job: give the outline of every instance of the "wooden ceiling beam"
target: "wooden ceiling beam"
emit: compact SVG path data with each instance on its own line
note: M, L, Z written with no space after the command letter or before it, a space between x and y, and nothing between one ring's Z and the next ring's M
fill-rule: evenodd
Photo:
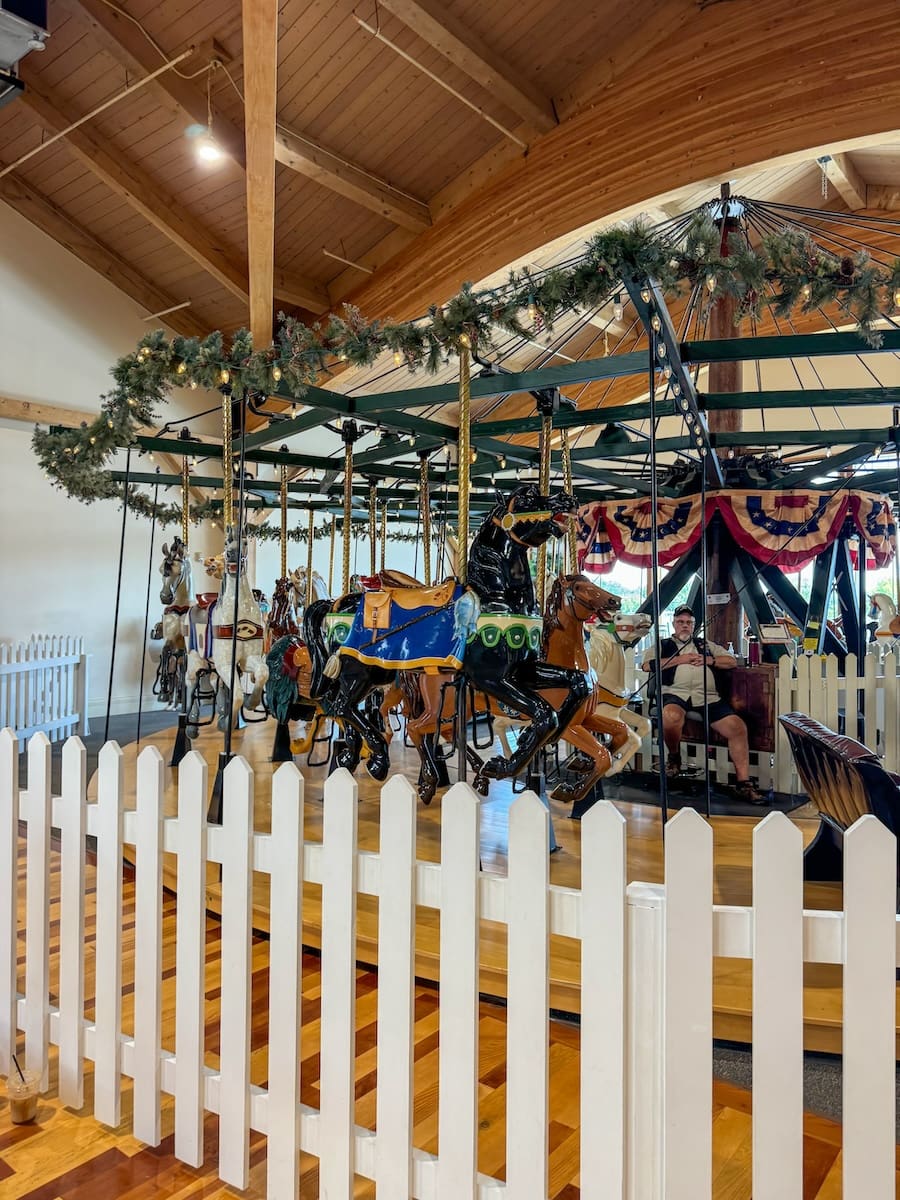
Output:
M128 69L142 75L158 70L164 56L156 52L136 24L102 0L64 0L64 6L70 9L82 23L87 26L98 43L113 57ZM208 118L206 90L194 80L184 78L173 69L158 77L150 86L167 107L188 116L198 125L206 126ZM225 155L243 169L245 165L245 157L243 132L212 104L214 138ZM213 40L198 44L185 70L189 74L214 58L227 63L227 55Z
M414 233L421 232L431 226L431 216L427 203L408 196L311 140L279 127L275 133L275 157L279 163L364 207L401 227Z
M895 184L885 185L867 184L867 208L871 210L895 212L900 209L900 186Z
M832 185L852 212L867 207L867 185L849 154L842 153L833 155L824 155L816 159Z
M391 12L445 59L462 71L539 133L552 129L557 123L557 117L551 100L514 72L474 36L469 28L452 16L445 5L440 5L431 0L381 0L381 6Z
M278 0L243 0L243 76L245 97L246 189L251 334L256 347L267 346L272 340L273 320L275 208L275 160L274 147L276 112Z
M74 255L83 263L102 276L151 314L170 308L180 301L155 286L131 265L14 173L0 178L0 198L26 219ZM167 315L161 322L185 336L204 336L210 329L190 311L181 310Z
M30 424L58 425L77 429L84 422L89 423L96 418L96 413L56 406L36 401L21 400L0 396L0 419L15 421Z
M183 205L165 191L141 168L118 153L114 154L105 148L103 139L85 125L68 132L64 140L71 154L232 294L249 305L248 266L242 258L222 247L221 241L196 220L185 213ZM58 98L31 71L25 71L22 76L26 86L23 99L41 125L54 132L66 131L71 123L71 114L64 112L65 102ZM326 289L316 282L297 276L282 279L283 295L275 292L289 304L297 304L316 312L323 312L329 304Z

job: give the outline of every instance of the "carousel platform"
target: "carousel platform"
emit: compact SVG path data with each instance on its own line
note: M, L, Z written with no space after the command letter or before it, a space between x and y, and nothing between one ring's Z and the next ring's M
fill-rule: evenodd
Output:
M715 903L743 905L751 903L751 841L754 826L769 811L736 805L734 814L724 812L726 800L713 809ZM663 882L662 825L658 797L636 791L627 781L617 786L609 782L605 793L627 819L628 880ZM841 1053L841 968L828 965L806 965L804 995L804 1043L806 1050ZM714 976L714 1032L717 1039L751 1042L751 962L717 958ZM484 871L506 874L508 847L508 810L514 798L510 784L496 781L481 806L481 858ZM264 833L270 828L270 756L274 727L269 721L234 734L233 750L248 759L256 774L255 828ZM581 1005L577 944L556 936L551 939L550 1007L564 1013L579 1014ZM558 850L550 859L550 879L553 884L579 888L581 866L580 823L571 819L569 807L550 802ZM482 994L503 999L506 994L506 947L503 929L485 921L480 940ZM420 908L416 934L416 974L425 982L438 981L439 953L438 915ZM359 770L359 843L362 850L378 851L380 786ZM314 841L322 839L324 766L310 768L299 758L296 762L306 781L305 838ZM440 860L441 791L429 807L419 807L416 853L421 861ZM362 895L358 908L358 962L378 967L377 901ZM319 886L307 883L304 890L304 944L315 951L321 947L321 899ZM839 885L806 884L805 908L840 908L842 895ZM269 890L262 876L253 897L253 926L262 935L269 930ZM193 746L207 758L211 786L222 741L221 734L205 728ZM392 769L414 777L418 760L397 735L391 747ZM816 832L817 821L810 807L791 811L807 845ZM149 734L140 745L155 744L168 762L174 737L172 728ZM166 768L166 816L176 813L177 770ZM133 788L138 746L124 745L126 788ZM207 887L207 907L213 915L220 913L220 889L212 877ZM174 859L164 868L164 887L178 891ZM698 802L684 795L673 797L674 807Z

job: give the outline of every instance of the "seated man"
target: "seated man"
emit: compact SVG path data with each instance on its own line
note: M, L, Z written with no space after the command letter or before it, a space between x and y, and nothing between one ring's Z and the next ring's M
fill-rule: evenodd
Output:
M690 712L702 720L706 701L710 727L725 737L737 777L735 795L753 804L765 804L765 797L749 778L749 754L747 728L743 721L719 694L712 668L732 669L737 665L735 658L719 645L694 636L694 614L689 606L683 605L675 610L673 621L674 636L660 641L662 687L661 708L664 740L668 750L667 776L676 777L681 769L680 745L685 719ZM654 671L655 652L651 647L644 655L642 670Z

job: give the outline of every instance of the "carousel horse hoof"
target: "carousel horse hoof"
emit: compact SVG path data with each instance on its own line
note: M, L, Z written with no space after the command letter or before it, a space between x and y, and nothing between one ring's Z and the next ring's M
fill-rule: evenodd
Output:
M594 767L594 762L589 756L581 752L572 755L565 765L566 771L578 774L588 774Z
M490 781L480 772L473 778L473 787L477 794L486 798L489 793Z
M509 777L510 773L509 760L502 756L494 756L485 762L479 773L480 776L486 779L501 779Z
M434 797L437 785L436 780L418 784L417 792L418 797L425 806L429 805Z
M390 767L390 760L388 754L376 754L372 753L369 757L366 763L366 768L370 776L378 782L382 782L387 778Z

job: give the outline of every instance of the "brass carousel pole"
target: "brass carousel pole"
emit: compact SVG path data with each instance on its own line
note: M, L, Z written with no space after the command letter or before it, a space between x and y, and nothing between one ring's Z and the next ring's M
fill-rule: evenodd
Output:
M232 396L230 387L222 387L223 452L223 525L226 530L233 524L233 453L232 430Z
M431 565L431 524L430 501L428 471L428 453L423 451L420 455L420 510L422 514L422 535L424 551L424 583L426 587L431 586L432 582Z
M541 416L540 445L539 450L539 490L542 496L549 492L550 463L552 426L552 416L548 413L542 411ZM547 553L546 544L542 544L538 549L536 572L537 576L537 585L536 589L539 611L543 614L545 599L545 592Z
M466 584L467 572L471 442L470 431L471 409L470 380L470 339L465 333L460 336L459 351L459 415L457 466L458 480L458 541L456 561L456 574L461 583ZM426 547L426 558L431 557Z
M307 565L306 588L306 609L312 604L313 596L313 557L314 535L314 509L310 507L308 515L308 544Z
M388 503L386 499L382 504L381 521L380 558L380 569L383 574L386 563L387 520Z
M329 596L333 594L334 561L335 557L336 521L336 515L332 513L331 517L330 538L329 564L328 573L328 588Z
M377 485L375 479L370 479L369 486L369 511L368 515L370 556L370 575L375 576L377 568L377 538L376 534L377 526Z
M341 432L345 448L344 492L343 505L343 550L342 573L342 594L346 595L350 589L351 531L353 455L353 446L358 436L358 430L355 422L346 420L342 423Z
M562 428L561 433L562 461L564 490L571 495L573 488L571 454L567 428ZM570 517L566 539L566 544L568 552L568 563L567 570L572 573L577 573L578 569L577 558L577 528L575 519Z
M282 465L280 469L280 579L286 579L288 574L287 526L288 518L287 506L288 498L288 474L286 465Z
M181 483L181 539L186 549L189 539L189 518L190 508L189 485L190 476L189 471L189 458L185 455L182 462Z

